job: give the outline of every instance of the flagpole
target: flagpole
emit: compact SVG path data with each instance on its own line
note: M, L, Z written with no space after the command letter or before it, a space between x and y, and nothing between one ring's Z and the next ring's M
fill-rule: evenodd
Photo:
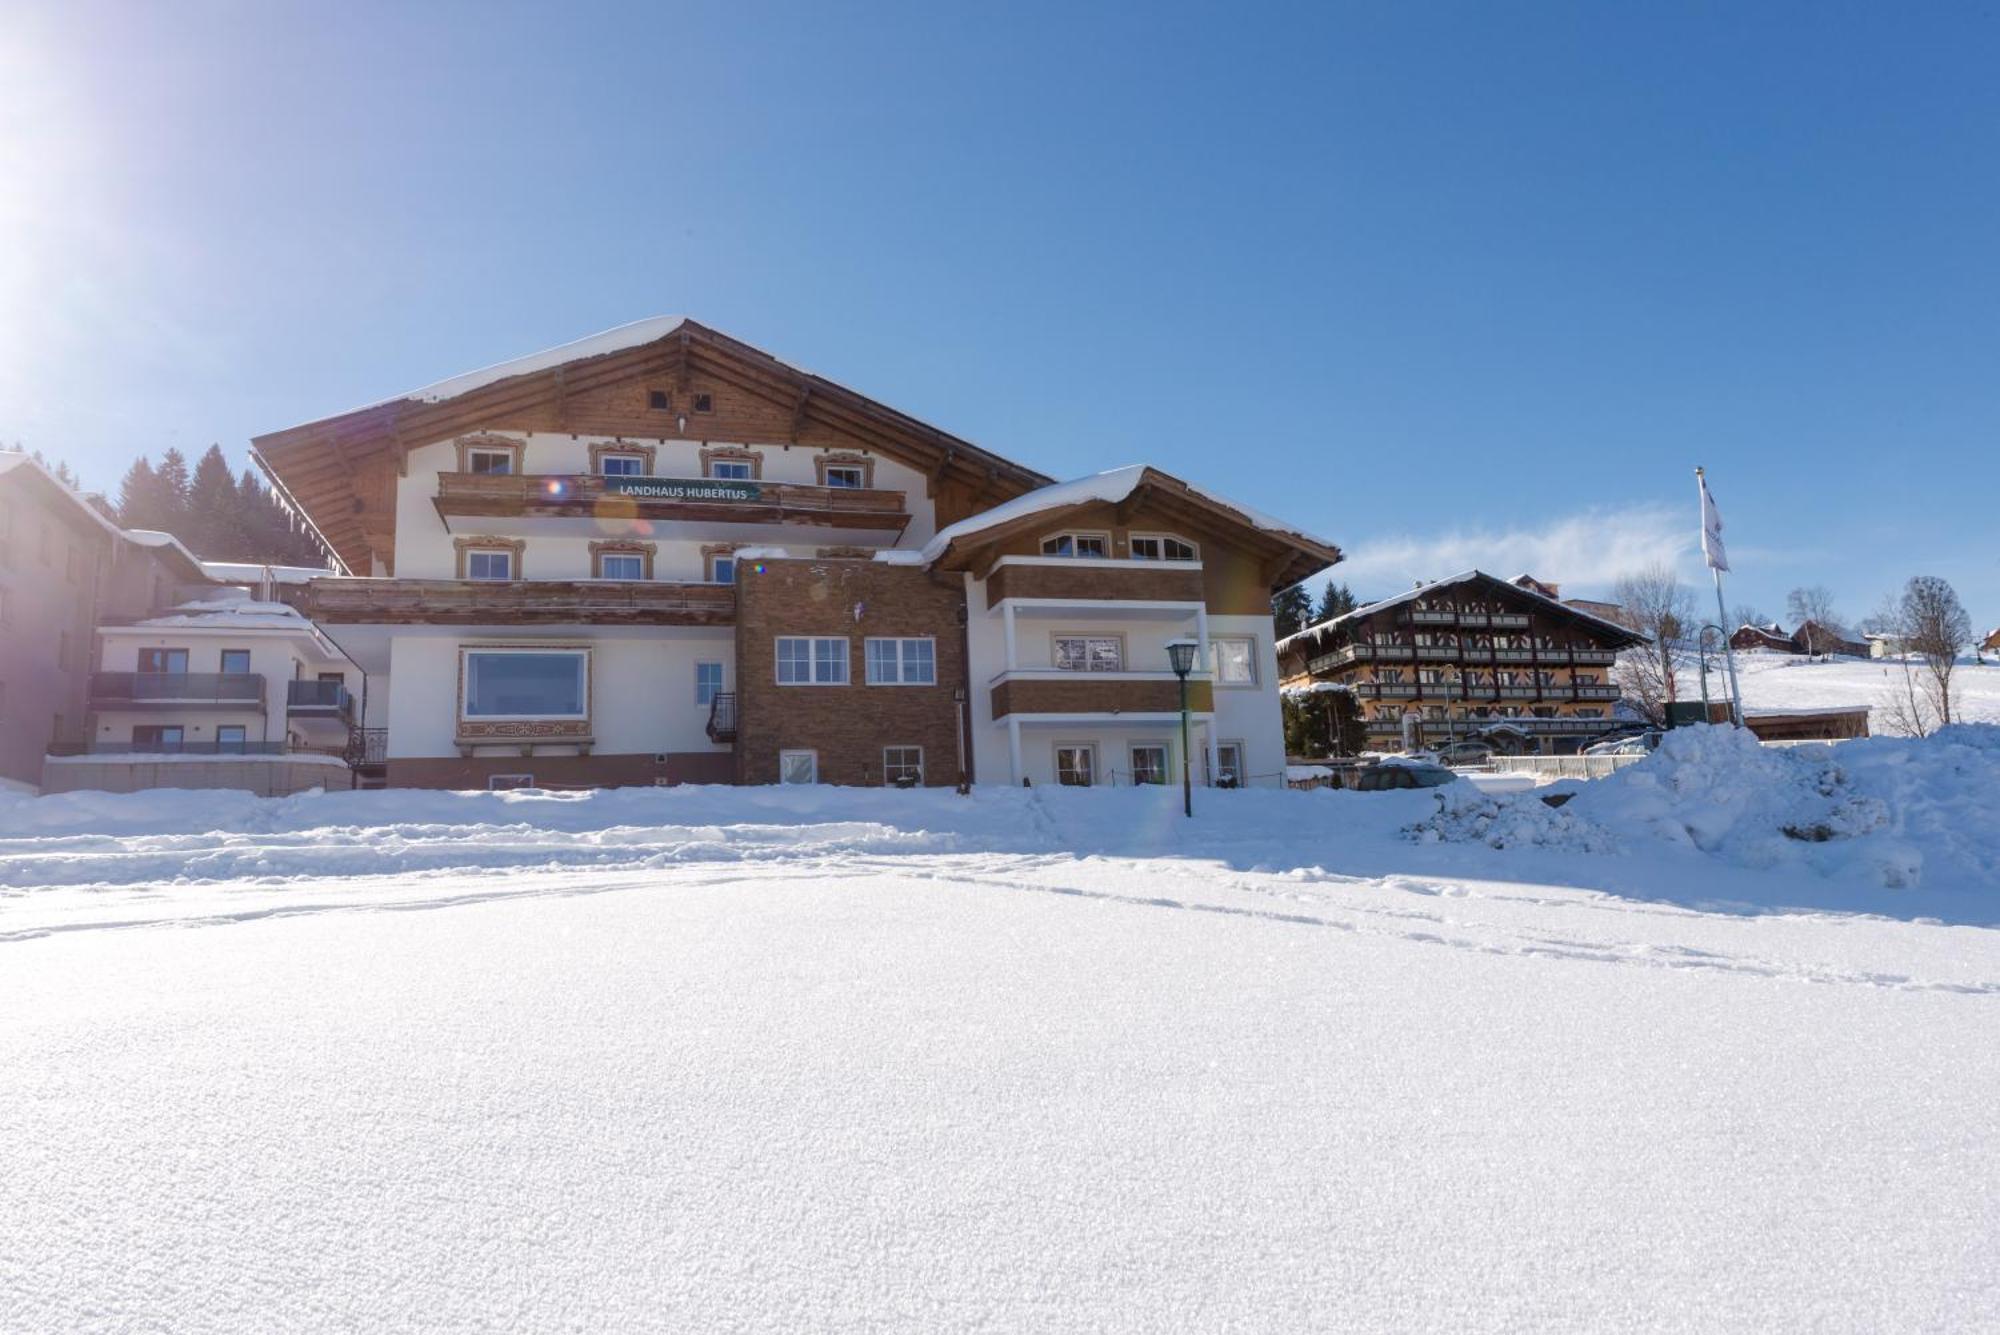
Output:
M1740 690L1733 655L1732 634L1724 629L1725 659L1730 688L1732 725L1741 728L1743 724ZM1718 608L1718 628L1726 627L1727 617L1721 577L1723 569L1710 561ZM1705 471L1698 465L1696 471L1705 509L1709 503L1705 482Z

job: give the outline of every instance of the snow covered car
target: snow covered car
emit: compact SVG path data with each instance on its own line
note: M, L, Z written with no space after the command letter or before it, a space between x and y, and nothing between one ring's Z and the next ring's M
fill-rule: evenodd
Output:
M1346 777L1346 786L1359 791L1374 791L1438 787L1454 782L1459 777L1451 769L1430 761L1405 758L1389 758L1377 764L1359 768Z
M1642 755L1651 753L1659 747L1663 733L1657 729L1649 729L1642 732L1613 737L1584 748L1583 755Z

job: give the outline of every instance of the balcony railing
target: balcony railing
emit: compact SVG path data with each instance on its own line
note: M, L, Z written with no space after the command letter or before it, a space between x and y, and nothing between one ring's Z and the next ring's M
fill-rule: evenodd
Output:
M247 673L170 673L113 671L93 673L90 679L91 706L102 709L167 707L203 705L249 708L263 708L265 683L263 675Z
M295 679L287 682L287 712L294 716L323 717L345 720L352 718L353 698L343 683Z
M1460 648L1456 645L1415 645L1415 657L1420 660L1441 661L1456 661L1460 656Z
M483 474L447 472L439 474L435 506L441 515L499 517L520 516L573 517L592 520L618 516L670 520L804 524L809 526L902 531L909 521L905 493L895 490L831 487L753 479L681 478L587 474Z
M1530 618L1527 614L1494 612L1490 614L1490 624L1497 627L1527 627L1530 623Z
M734 742L736 735L736 710L737 698L734 692L719 692L711 698L711 706L706 728L707 734L713 742Z
M52 743L47 754L59 756L207 756L228 757L232 756L273 757L297 752L324 754L308 748L294 747L285 742L247 741L236 742L208 740L169 742L147 742L95 740L87 742Z
M432 624L644 624L729 625L735 620L736 596L734 585L685 582L540 580L486 581L358 578L335 577L282 588L281 595L314 621L329 623Z
M1419 624L1453 624L1458 618L1458 613L1451 609L1414 609L1410 615L1410 620Z
M1589 700L1615 700L1621 698L1622 690L1614 685L1602 685L1580 684L1574 687L1577 698Z
M1570 656L1574 662L1581 664L1612 665L1617 657L1614 651L1591 648L1578 648L1571 651Z

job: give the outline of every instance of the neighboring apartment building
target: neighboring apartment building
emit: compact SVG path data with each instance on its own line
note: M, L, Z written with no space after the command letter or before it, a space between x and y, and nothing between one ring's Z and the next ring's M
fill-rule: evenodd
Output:
M1512 584L1606 621L1621 625L1629 625L1629 619L1622 605L1615 602L1578 598L1562 598L1559 584L1545 582L1525 573L1515 577Z
M109 619L99 627L99 669L88 678L89 736L79 744L57 744L43 771L43 791L132 791L153 787L232 788L276 796L312 788L351 788L350 744L362 674L334 644L290 606L258 600L243 589L224 587L156 616L123 620Z
M1334 546L1145 467L1062 484L696 323L672 318L640 323L255 441L256 456L283 496L309 518L351 575L281 589L367 672L366 728L381 731L389 785L477 786L786 781L861 784L1165 781L1179 776L1179 683L1168 670L1166 642L1191 637L1204 651L1189 685L1197 779L1283 775L1269 594L1340 559Z
M1474 737L1510 752L1567 753L1611 728L1620 693L1611 676L1617 652L1645 643L1644 636L1516 583L1471 570L1304 629L1277 644L1278 660L1288 686L1327 681L1351 688L1364 717L1372 749L1403 750Z
M124 532L84 496L64 484L26 453L0 451L0 788L34 793L43 781L44 759L52 746L80 744L88 725L89 681L95 662L94 626L105 616L138 616L165 609L184 586L206 581L193 557L166 535Z

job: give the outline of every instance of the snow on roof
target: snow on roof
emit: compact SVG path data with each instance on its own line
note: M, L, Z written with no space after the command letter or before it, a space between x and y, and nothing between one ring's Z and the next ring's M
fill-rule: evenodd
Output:
M922 549L921 559L925 565L937 561L957 539L1034 514L1092 503L1116 503L1125 499L1142 483L1150 466L1138 463L1036 489L940 530ZM1183 483L1188 490L1236 514L1252 527L1334 549L1336 544L1192 483Z
M268 576L274 583L288 585L301 585L316 579L333 576L335 572L325 568L272 565L247 562L202 561L198 564L209 577L223 583L237 584L262 582Z
M404 400L431 403L446 401L509 378L550 369L574 361L622 351L661 339L686 324L686 316L672 315L642 319L567 343L468 372L362 407L370 408Z
M1622 637L1644 637L1632 629L1508 581L1501 580L1474 569L1422 585L1400 594L1371 603L1358 606L1352 611L1306 627L1277 641L1275 649L1281 652L1291 643L1339 624L1376 613L1384 609L1422 598L1436 589L1477 579L1488 579L1504 585L1520 595L1536 600L1554 609L1596 624Z
M272 629L310 632L314 629L310 621L287 604L261 601L245 597L204 599L180 604L167 614L133 623L134 628L171 627L175 628Z

